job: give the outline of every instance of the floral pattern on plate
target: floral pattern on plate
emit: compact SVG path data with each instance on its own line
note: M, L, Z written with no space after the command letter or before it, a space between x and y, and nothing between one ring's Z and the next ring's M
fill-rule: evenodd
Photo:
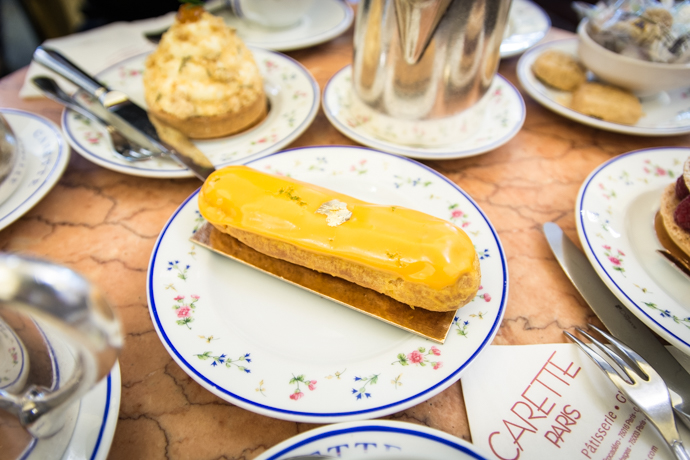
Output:
M524 102L517 89L498 73L482 102L462 113L476 124L477 130L458 134L463 137L456 142L439 145L433 145L440 138L447 138L446 124L432 124L428 121L424 122L424 128L409 128L409 124L389 123L390 117L376 116L374 111L368 111L372 116L363 116L353 113L352 96L351 66L347 66L335 74L326 85L322 99L325 114L332 124L346 136L366 146L387 152L419 159L449 159L473 156L495 149L512 139L522 126L525 118L525 107ZM416 135L416 145L406 145L386 140L393 138L407 138ZM470 111L474 110L483 105L482 121L474 120Z
M653 222L659 208L662 191L682 173L683 163L690 154L690 148L654 148L631 152L614 158L593 171L581 187L576 206L578 235L588 257L601 278L624 305L653 330L685 353L690 355L690 282L655 251L662 248L656 237Z
M359 147L314 147L284 151L248 162L249 167L290 176L348 194L367 201L415 208L441 218L448 218L448 203L458 203L469 217L466 229L479 250L492 255L481 260L482 289L474 300L456 312L456 322L442 346L342 306L194 245L189 240L198 225L197 191L174 214L162 232L150 259L147 290L150 312L157 331L170 354L193 379L218 396L247 409L281 419L321 423L376 417L403 410L432 396L452 384L491 341L503 317L507 295L506 259L496 233L478 206L449 180L427 167L408 159ZM188 300L192 294L200 296L204 304L195 310L191 329L178 325L179 317L171 311L171 300L180 295ZM219 360L241 356L251 357L251 372L229 372ZM396 187L400 177L412 177L427 185ZM171 261L179 267L191 266L183 280L170 267Z
M661 94L657 97L641 100L642 108L644 115L635 125L627 125L605 121L579 113L568 107L571 97L570 93L553 89L540 82L534 75L531 69L534 62L539 55L547 50L552 49L562 51L577 58L577 38L559 40L536 46L525 53L518 62L517 75L520 82L529 95L545 107L563 116L589 126L608 131L641 136L671 136L690 132L690 87Z
M314 119L318 110L319 90L318 85L308 71L296 61L280 53L255 48L251 49L264 79L264 87L272 108L265 120L258 125L237 135L215 139L195 141L196 145L209 159L217 167L246 160L275 152L289 144L305 131ZM165 178L192 177L192 173L169 158L157 158L141 162L130 163L118 157L104 127L69 110L64 110L62 117L62 123L65 134L71 146L84 157L103 167L127 174L146 177ZM97 78L110 87L124 92L136 103L145 108L142 75L147 54L130 58L99 73ZM102 110L95 102L90 105L96 113Z

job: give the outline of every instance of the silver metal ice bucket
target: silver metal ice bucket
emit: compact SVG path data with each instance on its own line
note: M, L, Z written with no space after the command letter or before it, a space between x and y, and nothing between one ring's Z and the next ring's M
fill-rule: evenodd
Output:
M354 95L364 106L390 117L402 120L437 120L454 116L475 105L487 91L491 84L500 60L500 47L507 21L511 0L361 0L357 10L354 41L353 82Z

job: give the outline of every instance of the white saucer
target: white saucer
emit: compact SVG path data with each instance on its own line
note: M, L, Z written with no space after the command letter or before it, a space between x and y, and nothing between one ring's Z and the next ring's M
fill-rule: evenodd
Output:
M256 460L274 460L294 458L301 455L323 455L346 459L357 459L361 460L369 458L380 460L386 459L411 460L421 459L428 460L464 460L473 459L478 460L490 458L488 453L483 453L475 446L467 441L438 430L412 423L383 420L365 421L332 424L307 431L282 442L257 457Z
M260 124L237 135L195 142L196 146L204 153L215 166L219 167L272 153L286 147L306 130L314 119L318 110L319 90L318 85L307 69L291 58L283 54L261 49L253 48L252 52L264 79L264 86L272 107L269 114ZM192 173L167 157L132 163L120 158L114 150L104 127L81 116L70 110L64 110L62 116L62 124L65 135L71 146L80 154L89 160L107 169L135 176L158 178L176 178L193 177ZM147 53L127 59L99 73L96 77L113 88L124 92L136 103L145 108L142 76Z
M354 15L350 6L344 0L316 0L307 14L297 25L286 28L269 28L238 18L225 8L216 14L224 19L226 24L236 29L238 34L248 46L280 51L286 51L304 48L326 42L344 33L352 24Z
M567 107L570 97L570 93L553 89L543 84L536 78L531 70L532 65L537 57L546 50L553 49L562 51L577 57L578 38L560 40L539 45L529 50L520 58L517 68L517 76L525 91L538 102L547 108L561 115L586 125L608 131L641 136L671 136L690 133L690 87L662 93L657 98L641 100L644 116L634 125L627 125L600 120L577 112Z
M110 449L118 419L121 393L121 379L119 363L116 363L109 375L105 378L80 400L76 423L72 431L66 430L46 439L32 441L19 458L23 460L40 460L45 458L55 451L55 446L65 442L64 437L71 435L61 460L105 460Z
M506 58L516 56L530 48L542 39L549 30L551 26L551 22L549 17L541 7L529 0L513 0L509 14L507 29L500 47L500 54L501 58Z
M382 151L419 159L452 159L473 156L495 149L509 141L521 128L525 118L525 107L524 102L517 89L498 73L482 102L485 108L482 122L478 124L480 130L458 142L436 146L425 146L425 137L432 138L437 134L431 130L419 130L420 145L407 145L397 144L374 135L366 125L375 125L380 121L373 117L364 120L352 114L350 100L352 93L351 66L347 66L335 74L328 82L323 92L322 103L327 118L344 135L362 144ZM389 131L401 128L394 125L386 125ZM467 110L473 111L474 107Z
M0 109L0 112L4 115L24 149L26 165L26 169L18 187L0 206L0 229L5 228L23 215L39 202L52 188L61 177L67 165L69 158L69 147L62 134L60 128L50 121L36 114L14 109Z

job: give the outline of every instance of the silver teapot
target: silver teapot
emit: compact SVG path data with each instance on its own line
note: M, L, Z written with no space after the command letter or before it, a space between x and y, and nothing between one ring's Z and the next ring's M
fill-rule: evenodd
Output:
M358 7L355 25L353 73L353 92L359 102L380 113L398 120L438 120L458 115L481 100L491 84L500 60L500 47L506 26L511 0L362 0Z

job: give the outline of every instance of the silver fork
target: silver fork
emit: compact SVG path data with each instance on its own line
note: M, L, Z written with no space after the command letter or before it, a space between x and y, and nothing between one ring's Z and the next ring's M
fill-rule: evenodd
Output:
M577 327L577 331L592 342L597 347L599 352L594 347L583 342L565 330L564 334L575 343L606 373L609 378L646 416L649 421L653 424L669 446L677 459L682 460L690 460L690 456L685 450L677 429L672 409L668 388L660 376L641 356L621 342L593 325L588 326L608 340L618 354L583 330ZM614 367L602 356L602 352L618 365L618 369ZM633 368L628 362L635 365L637 369Z
M128 139L116 128L95 113L80 105L74 97L66 93L57 83L54 79L44 76L37 76L32 79L33 83L49 98L55 101L85 117L102 124L107 130L113 144L114 150L124 159L130 162L142 161L147 160L158 155L139 145L135 145Z

